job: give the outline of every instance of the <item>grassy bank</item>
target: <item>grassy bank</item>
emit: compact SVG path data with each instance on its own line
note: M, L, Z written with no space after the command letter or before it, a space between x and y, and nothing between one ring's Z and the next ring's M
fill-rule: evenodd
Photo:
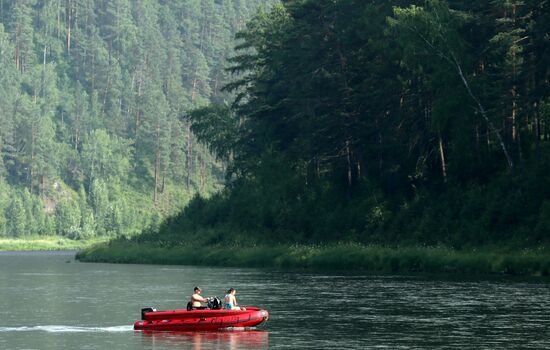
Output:
M208 246L199 247L193 246L164 247L157 245L128 242L112 242L93 246L77 253L77 259L87 262L100 262L224 266L295 268L305 268L315 270L347 270L392 273L415 272L439 273L494 274L506 274L540 276L550 276L550 255L548 249L526 250L515 252L499 252L489 249L481 250L459 251L441 247L396 247L368 246L357 244L337 244L322 246L303 245L253 246L246 247Z
M96 244L104 243L106 239L80 240L73 240L56 236L37 236L39 237L16 238L0 238L0 251L22 251L45 250L79 250L91 247Z

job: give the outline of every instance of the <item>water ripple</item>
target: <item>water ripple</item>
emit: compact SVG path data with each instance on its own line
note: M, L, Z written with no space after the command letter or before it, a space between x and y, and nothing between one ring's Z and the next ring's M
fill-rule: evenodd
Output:
M129 325L119 326L99 327L81 326L52 325L43 325L39 326L31 326L9 327L0 327L0 331L5 333L10 332L37 332L60 333L105 333L126 332L133 331L133 326Z

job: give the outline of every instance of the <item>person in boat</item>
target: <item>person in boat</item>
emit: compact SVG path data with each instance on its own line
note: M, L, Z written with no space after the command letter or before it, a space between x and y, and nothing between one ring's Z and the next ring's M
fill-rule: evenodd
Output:
M207 308L205 307L207 306L202 306L202 304L206 304L208 300L200 295L201 291L201 289L197 286L195 287L194 288L194 293L191 297L191 307L195 309Z
M236 291L234 288L230 288L225 296L224 301L224 308L230 310L246 310L246 308L237 306L236 296L235 298Z

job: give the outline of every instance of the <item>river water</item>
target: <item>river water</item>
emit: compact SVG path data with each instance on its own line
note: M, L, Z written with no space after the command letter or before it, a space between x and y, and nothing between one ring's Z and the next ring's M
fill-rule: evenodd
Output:
M350 272L329 274L256 269L76 263L73 252L0 252L0 349L301 349L355 349L376 348L399 349L500 349L505 348L550 349L550 283L547 279L483 278L479 279L417 276L381 276ZM133 322L140 318L141 307L155 306L158 310L184 308L195 284L202 287L204 296L222 296L229 287L236 287L239 304L266 308L271 314L267 324L257 329L213 332L151 333L132 331Z

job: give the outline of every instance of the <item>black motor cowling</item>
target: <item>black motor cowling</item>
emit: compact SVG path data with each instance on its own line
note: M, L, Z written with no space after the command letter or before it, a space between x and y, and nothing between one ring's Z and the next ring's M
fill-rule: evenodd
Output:
M207 298L207 306L210 310L211 309L217 310L222 308L222 304L221 300L217 297L211 297Z
M157 311L156 308L152 307L148 307L146 308L142 308L141 311L141 319L144 320L145 320L145 313L151 312L155 312Z

